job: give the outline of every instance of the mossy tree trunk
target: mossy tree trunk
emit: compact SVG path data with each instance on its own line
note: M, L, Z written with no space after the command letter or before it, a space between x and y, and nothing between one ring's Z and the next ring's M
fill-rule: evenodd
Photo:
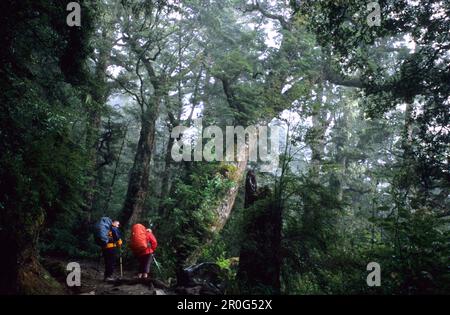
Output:
M159 104L161 100L161 96L155 95L152 106L147 109L141 118L141 131L133 166L130 173L127 193L123 209L121 218L124 226L128 226L137 223L140 218L148 192L150 165L155 139L156 120L158 115Z
M237 195L238 195L240 184L243 181L245 170L247 166L247 161L246 159L237 163L237 167L235 172L233 175L233 179L236 183L231 188L227 190L225 194L221 198L219 204L214 209L215 218L214 223L209 226L209 237L207 237L203 240L202 245L192 252L183 264L184 265L191 265L196 263L203 250L212 242L215 236L219 234L232 214L232 210L234 206Z
M5 211L3 219L11 224L1 226L5 227L0 231L2 242L2 259L0 259L0 294L63 294L64 290L59 283L54 280L42 266L39 261L39 253L38 249L39 235L44 223L44 211L41 209L26 212L12 207Z

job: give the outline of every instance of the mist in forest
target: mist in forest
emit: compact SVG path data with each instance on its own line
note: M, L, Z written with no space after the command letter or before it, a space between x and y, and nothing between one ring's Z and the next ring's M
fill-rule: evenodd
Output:
M113 286L109 279L125 294L154 294L413 295L450 293L450 32L450 2L439 0L319 1L227 0L79 0L1 0L0 33L3 43L0 52L0 237L3 248L0 263L0 294L109 294ZM148 264L136 255L133 238L138 223L149 236ZM100 222L108 222L109 239L102 245L96 236ZM78 266L82 275L80 283L75 280ZM115 253L104 250L109 241ZM116 265L109 275L108 264Z

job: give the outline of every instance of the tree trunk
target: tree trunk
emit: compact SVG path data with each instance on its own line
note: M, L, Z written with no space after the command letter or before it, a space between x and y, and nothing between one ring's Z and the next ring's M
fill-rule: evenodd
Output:
M203 241L203 245L197 248L186 260L185 265L191 265L196 263L204 248L210 244L213 240L215 235L219 234L225 225L231 215L234 204L239 191L240 183L242 182L247 165L247 159L243 159L245 160L237 162L237 170L235 175L236 181L233 187L228 190L221 200L220 204L215 208L215 212L216 218L213 224L209 228L210 233L210 237L209 237Z
M86 216L85 218L87 224L91 223L95 192L98 177L97 170L99 162L98 159L98 150L97 152L98 144L99 133L101 122L101 116L98 109L95 108L90 110L87 125L86 142L86 146L88 149L88 160L87 175L89 179L88 182L84 198L85 206L84 205L85 211ZM96 107L98 105L93 105Z
M110 202L112 197L113 190L116 180L118 172L120 161L125 144L127 136L128 130L128 126L127 126L124 133L122 141L116 161L112 177L111 182L109 186L108 193L105 203L104 207L105 211L108 211Z
M86 223L88 224L92 223L92 213L94 205L96 186L97 188L99 162L98 155L99 139L101 124L101 119L102 111L108 98L106 70L109 62L111 47L102 47L99 51L95 72L95 81L90 86L89 96L92 100L92 102L87 102L88 110L88 118L86 132L86 147L88 151L88 159L89 163L88 170L88 175L89 179L87 189L85 195L85 201ZM102 34L103 39L107 36L105 30Z
M239 261L239 267L237 275L238 283L242 293L251 294L279 294L281 287L280 279L281 269L281 229L282 225L281 208L271 199L270 192L263 192L259 194L258 199L266 199L266 205L261 205L262 209L253 209L247 214L245 229L245 241L241 247Z
M121 218L124 227L137 223L141 216L148 191L150 167L151 160L154 146L156 126L161 96L155 95L152 105L147 108L141 119L141 131L133 166L130 173L128 188Z
M172 162L172 158L171 151L175 140L170 135L168 142L166 150L165 161L165 165L164 174L162 180L160 196L160 206L158 207L159 215L162 217L166 215L166 210L162 202L167 196L170 192L171 186L172 175L174 171L174 166ZM202 66L195 80L195 87L193 92L191 109L187 120L183 123L186 127L190 127L195 109L198 104L200 100L199 93L200 95L200 81L202 76L203 70ZM170 123L169 130L169 134L171 135L173 128L177 125L181 123L181 119L183 111L183 99L181 82L179 79L178 84L178 111L176 119L173 115L169 114L169 119ZM179 58L181 59L181 55ZM181 64L180 67L181 70Z
M167 145L165 157L165 161L164 174L162 178L160 197L159 215L162 217L166 215L166 209L164 205L164 200L170 192L171 187L172 169L172 158L171 153L172 147L174 143L174 138L170 137Z
M309 146L311 150L311 165L309 171L309 175L310 179L314 185L320 185L321 174L320 175L323 162L323 158L325 153L325 137L326 131L331 121L332 120L326 118L327 111L323 105L323 98L324 88L320 80L318 84L317 104L314 104L312 116L312 126L308 131L308 136L306 142ZM315 229L315 223L317 216L315 212L320 210L306 203L303 210L302 221L302 233L305 239L305 245L307 240L312 239L317 232ZM307 246L305 246L303 255L309 258L309 250Z
M340 135L335 141L335 146L336 151L335 158L335 162L340 166L341 170L332 172L329 184L330 188L334 190L337 196L338 201L342 201L344 194L343 187L347 176L348 163L345 148L348 144L348 139L349 139L347 131L349 123L349 108L344 106L344 111L342 117L336 123L336 129L340 131Z
M39 238L39 232L44 222L44 212L41 210L36 210L32 212L28 212L27 216L23 216L25 210L11 207L5 210L3 219L11 224L6 225L2 224L5 228L0 230L0 238L2 243L4 254L0 260L0 294L63 294L64 290L47 272L41 265L38 260L39 256L37 246Z
M413 116L414 110L413 99L409 99L406 104L405 115L404 132L402 144L403 152L405 160L410 160L412 157L412 153L413 131L413 126L414 120Z

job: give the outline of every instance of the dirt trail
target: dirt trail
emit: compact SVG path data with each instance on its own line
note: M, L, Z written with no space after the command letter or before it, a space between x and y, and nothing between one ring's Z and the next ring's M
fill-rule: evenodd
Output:
M136 275L134 271L125 269L123 273L123 278L112 282L103 282L103 263L99 264L96 262L88 260L82 260L76 261L80 264L81 270L81 286L69 288L65 283L67 271L64 269L68 262L59 259L47 258L44 264L56 280L66 287L67 294L84 295L174 295L174 291L170 289L168 285L157 279L136 279ZM119 268L117 268L115 276L119 277Z
M63 294L76 295L180 295L218 295L225 294L225 287L220 277L220 267L214 263L202 263L185 269L186 273L185 281L177 286L171 286L165 281L158 279L158 273L152 275L149 279L136 279L136 272L132 266L124 265L123 277L119 278L120 270L118 265L114 276L117 280L109 282L103 281L103 274L104 268L103 261L100 263L93 260L84 259L79 259L70 261L66 259L52 258L46 257L42 262L47 271L63 286ZM66 278L69 272L65 269L69 262L76 262L80 264L81 270L81 286L77 287L68 287L66 284Z
M123 278L112 282L103 282L103 265L100 265L100 270L97 270L97 265L90 262L80 263L82 270L82 285L80 294L89 295L164 295L173 294L164 283L155 279L135 279L136 276L134 272L124 269Z

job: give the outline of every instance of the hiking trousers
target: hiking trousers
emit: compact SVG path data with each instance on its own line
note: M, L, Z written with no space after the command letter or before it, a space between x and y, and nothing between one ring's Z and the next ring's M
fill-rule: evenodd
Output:
M149 274L150 272L151 267L151 263L153 259L153 254L145 254L147 255L143 255L138 258L139 260L139 273L145 273Z
M116 261L116 248L103 248L102 250L105 263L105 268L104 277L105 279L112 276L114 272Z

